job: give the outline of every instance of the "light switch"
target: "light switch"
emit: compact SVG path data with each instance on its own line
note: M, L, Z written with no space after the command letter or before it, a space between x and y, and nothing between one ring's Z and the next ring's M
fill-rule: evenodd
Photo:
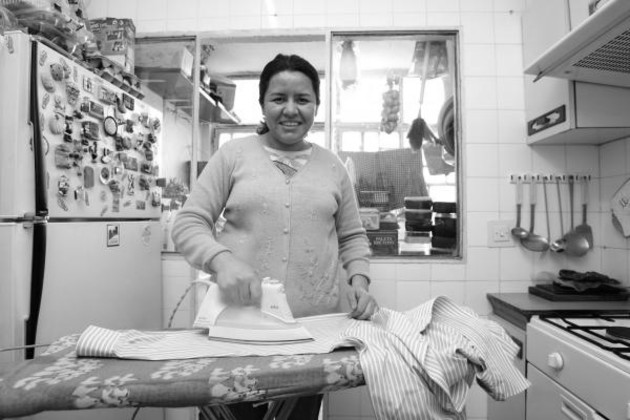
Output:
M512 227L515 224L511 221L507 221L501 220L499 221L489 221L488 226L487 241L488 247L514 247L514 242L510 232Z

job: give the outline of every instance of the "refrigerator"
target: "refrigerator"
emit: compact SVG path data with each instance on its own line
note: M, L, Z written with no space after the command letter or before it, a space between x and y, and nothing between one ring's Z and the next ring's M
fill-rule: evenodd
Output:
M0 350L0 370L41 353L46 345L65 335L79 333L91 324L116 329L158 329L162 327L161 231L159 219L161 210L158 161L162 114L141 100L141 94L105 74L99 75L48 41L19 32L7 32L0 36ZM105 419L131 418L130 409L46 413L33 417L38 419L67 418ZM140 410L138 418L161 418L163 411Z

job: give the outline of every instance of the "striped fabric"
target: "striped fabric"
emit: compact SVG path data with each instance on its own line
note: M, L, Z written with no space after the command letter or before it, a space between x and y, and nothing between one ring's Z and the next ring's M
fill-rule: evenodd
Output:
M207 329L156 331L125 330L117 331L90 325L81 335L77 343L77 355L85 357L102 357L128 359L153 360L185 359L205 357L233 357L308 354L325 354L336 348L351 346L341 336L342 332L354 322L344 313L299 318L298 320L314 337L313 341L285 344L246 344L214 340L209 339Z
M405 420L466 419L465 406L468 391L474 380L494 399L503 400L525 390L530 384L512 363L519 349L500 326L492 321L484 320L467 308L460 307L444 297L438 297L404 314L383 308L375 315L370 323L356 323L344 332L345 337L356 343L377 420Z
M530 384L512 363L519 349L499 324L479 317L471 310L457 305L445 297L438 297L404 313L382 308L373 316L371 322L352 320L342 313L297 319L316 337L314 342L278 345L258 345L229 343L209 340L205 330L189 330L146 332L133 330L116 331L90 326L81 336L77 344L77 356L158 360L195 358L200 357L285 355L327 353L338 347L353 345L358 349L361 364L377 420L405 420L466 419L465 405L469 389L475 380L493 399L503 400L525 390Z

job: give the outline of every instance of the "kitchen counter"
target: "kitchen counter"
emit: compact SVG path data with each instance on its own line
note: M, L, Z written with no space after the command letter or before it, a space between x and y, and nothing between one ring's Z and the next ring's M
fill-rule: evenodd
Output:
M630 301L578 301L574 302L562 301L552 301L527 293L488 293L487 297L493 309L493 313L497 316L503 318L517 326L524 329L532 316L539 315L556 314L613 313L630 313Z

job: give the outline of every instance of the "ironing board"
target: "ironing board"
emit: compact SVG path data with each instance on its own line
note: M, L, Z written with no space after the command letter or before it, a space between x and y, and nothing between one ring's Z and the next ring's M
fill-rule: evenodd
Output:
M365 381L356 348L341 348L325 354L303 354L287 356L274 356L230 357L151 361L76 357L75 349L80 333L62 337L49 346L45 352L31 360L22 362L7 372L0 373L0 419L24 416L52 410L77 410L98 408L147 407L199 407L200 414L208 419L230 419L231 415L225 406L238 402L269 402L267 418L285 419L299 396L320 394L364 385Z

